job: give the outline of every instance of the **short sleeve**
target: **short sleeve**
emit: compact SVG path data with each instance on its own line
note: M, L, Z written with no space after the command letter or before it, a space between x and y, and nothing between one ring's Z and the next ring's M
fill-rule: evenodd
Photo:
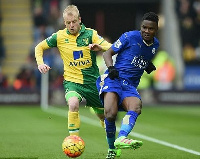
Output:
M114 42L112 46L111 46L114 52L117 53L121 52L128 44L128 37L126 33L122 34L118 40Z

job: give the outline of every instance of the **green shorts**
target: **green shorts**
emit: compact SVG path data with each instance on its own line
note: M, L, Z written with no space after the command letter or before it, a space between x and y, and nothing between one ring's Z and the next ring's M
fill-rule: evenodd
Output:
M86 84L80 84L72 82L70 82L65 80L64 79L63 84L65 91L65 97L67 102L70 97L74 96L78 97L79 101L81 102L84 97L86 100L86 106L92 107L94 108L96 113L101 114L103 113L103 106L99 98L99 94L97 89L96 87L96 83Z

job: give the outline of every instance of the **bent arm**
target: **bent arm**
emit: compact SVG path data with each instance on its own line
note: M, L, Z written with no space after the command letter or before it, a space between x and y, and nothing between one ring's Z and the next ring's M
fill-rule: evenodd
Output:
M99 45L102 47L102 51L106 51L110 48L112 44L105 40Z
M47 43L46 40L44 40L38 44L35 48L35 56L37 64L37 65L44 64L43 58L43 54L44 50L49 49L50 48Z
M35 48L35 56L38 67L38 69L41 73L45 73L51 69L48 65L44 64L43 58L43 54L44 50L51 48L48 46L46 41L44 40L38 44Z
M113 66L113 61L112 56L116 54L115 53L111 47L107 50L107 51L103 53L103 57L106 65L107 67L112 66Z

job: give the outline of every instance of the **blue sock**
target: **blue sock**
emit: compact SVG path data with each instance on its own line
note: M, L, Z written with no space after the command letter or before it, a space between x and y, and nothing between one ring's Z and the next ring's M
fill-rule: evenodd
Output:
M132 111L128 111L122 121L120 131L118 137L124 136L127 137L129 133L130 133L134 126L137 118L138 116L138 114L136 112Z
M114 122L110 122L106 119L105 118L106 130L106 138L110 149L115 149L114 143L115 139L116 130L115 121Z

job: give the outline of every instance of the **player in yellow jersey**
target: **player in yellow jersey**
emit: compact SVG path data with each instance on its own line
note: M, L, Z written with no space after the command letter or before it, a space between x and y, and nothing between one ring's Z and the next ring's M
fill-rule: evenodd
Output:
M57 47L60 53L64 66L64 79L63 84L65 91L65 98L67 102L69 107L68 116L68 130L70 135L79 135L80 124L79 109L79 105L83 98L86 98L87 106L91 106L103 124L104 120L104 114L103 105L101 104L96 86L96 80L99 75L99 70L96 64L96 51L104 51L110 48L111 44L98 35L97 31L86 27L81 23L81 19L78 8L74 5L70 5L65 8L63 13L64 23L66 28L57 32L53 34L48 38L39 43L35 48L35 55L38 66L38 68L41 73L45 73L50 70L50 67L44 63L43 58L43 51L53 47Z

